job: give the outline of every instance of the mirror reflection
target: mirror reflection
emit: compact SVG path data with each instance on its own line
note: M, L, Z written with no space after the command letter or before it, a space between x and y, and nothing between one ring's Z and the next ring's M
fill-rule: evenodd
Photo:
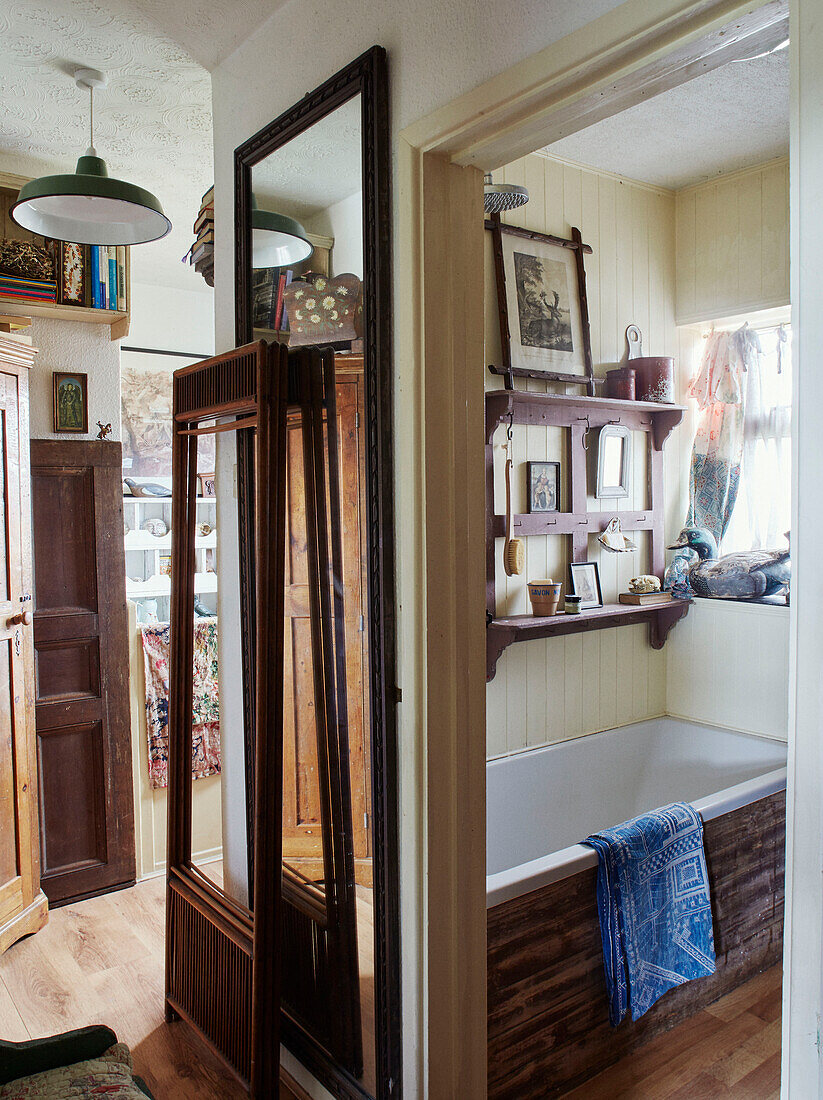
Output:
M279 340L293 347L318 346L331 349L311 386L304 378L288 420L285 609L285 678L283 828L283 1009L288 1019L307 1032L370 1094L375 1094L374 969L371 774L364 408L365 400L362 328L363 230L361 104L357 95L252 168L252 289L249 307L255 339Z

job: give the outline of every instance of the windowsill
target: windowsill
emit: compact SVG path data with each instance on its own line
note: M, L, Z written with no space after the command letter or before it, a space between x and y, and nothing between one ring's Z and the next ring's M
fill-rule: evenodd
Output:
M741 599L718 597L704 597L696 596L692 599L697 603L704 603L716 605L721 604L725 606L731 605L739 608L770 607L783 609L788 611L790 606L786 601L786 596L774 596L751 599Z

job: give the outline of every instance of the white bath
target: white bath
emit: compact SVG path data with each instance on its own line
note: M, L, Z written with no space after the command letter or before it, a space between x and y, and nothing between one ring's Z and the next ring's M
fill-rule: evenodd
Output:
M786 745L779 741L670 718L659 718L488 762L487 771L487 907L492 907L598 864L595 851L579 843L590 834L676 800L693 803L705 822L769 795L786 786Z

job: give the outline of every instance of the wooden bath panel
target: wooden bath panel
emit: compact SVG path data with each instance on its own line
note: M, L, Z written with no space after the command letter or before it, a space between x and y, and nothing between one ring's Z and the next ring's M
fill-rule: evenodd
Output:
M491 1100L540 1100L560 1096L696 1012L781 959L784 896L785 790L705 823L704 839L711 886L717 973L669 991L638 1022L624 1021L616 1030L610 1027L595 895L596 869L587 870L488 910L488 1095Z

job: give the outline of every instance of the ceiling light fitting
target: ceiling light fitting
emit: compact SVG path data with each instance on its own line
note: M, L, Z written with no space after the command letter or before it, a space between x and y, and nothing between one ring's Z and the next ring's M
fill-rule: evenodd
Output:
M252 192L251 200L252 244L252 266L256 269L280 267L298 263L311 257L314 250L306 231L300 222L288 216L258 208L255 196Z
M75 81L79 88L88 89L90 100L90 144L84 155L79 157L74 173L40 177L24 185L10 213L14 221L31 232L62 241L94 245L130 245L150 242L166 236L172 227L158 199L150 192L136 185L109 177L105 161L97 155L94 145L94 90L107 84L105 75L97 70L83 68L75 71Z

